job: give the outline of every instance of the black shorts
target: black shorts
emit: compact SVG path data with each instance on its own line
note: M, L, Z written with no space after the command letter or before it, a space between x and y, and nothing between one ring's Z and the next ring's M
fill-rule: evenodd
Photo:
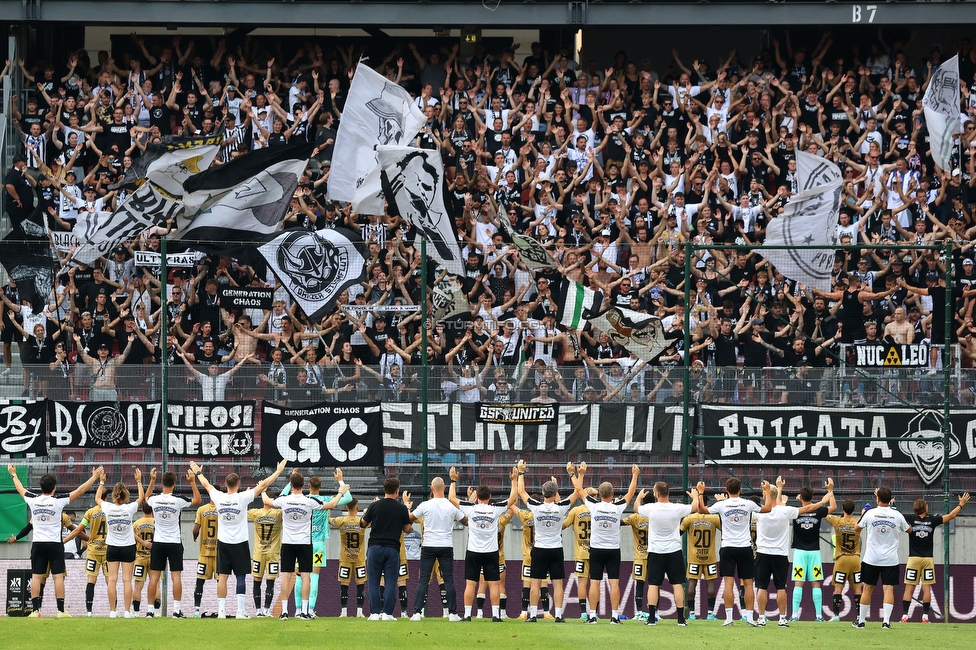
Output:
M59 542L33 542L31 549L31 566L32 574L37 575L43 575L47 574L49 570L52 575L64 574L66 569L64 554L64 545Z
M767 590L771 578L776 590L781 590L786 588L789 577L789 556L773 555L760 553L756 555L755 568L756 589Z
M5 343L12 343L14 342L19 343L23 341L23 337L13 324L5 317L3 318L4 328L0 332L0 342Z
M592 580L602 580L605 572L609 580L619 580L620 574L621 555L619 549L602 549L590 547L590 560L589 578Z
M753 579L755 576L755 560L753 551L751 547L724 547L720 549L720 575L724 577L733 577L737 574L740 579Z
M313 566L313 549L312 544L282 544L280 555L280 568L283 573L287 573L296 572L296 562L298 573L311 573Z
M553 580L560 580L565 579L565 573L563 549L561 547L551 549L533 547L531 551L531 559L530 578L543 580L548 576Z
M862 561L861 566L861 581L863 585L868 585L875 586L880 578L883 586L894 586L899 584L899 569L898 565L890 566L878 566L869 564Z
M167 567L167 562L171 572L181 572L183 567L184 551L182 543L174 543L154 542L151 548L150 563L150 571L165 571Z
M218 575L228 575L232 574L240 576L247 576L250 572L250 552L248 542L242 542L235 544L230 544L218 543L217 554L217 571Z
M485 581L490 582L500 580L499 561L499 555L498 551L490 552L477 552L467 551L465 558L465 567L464 572L466 581L479 581L483 570Z
M136 545L133 544L128 546L107 546L106 561L110 563L115 562L130 563L135 562L136 554Z
M684 584L686 580L684 554L679 550L669 553L660 554L656 553L648 553L647 560L647 584L657 586L662 586L665 576L672 585Z

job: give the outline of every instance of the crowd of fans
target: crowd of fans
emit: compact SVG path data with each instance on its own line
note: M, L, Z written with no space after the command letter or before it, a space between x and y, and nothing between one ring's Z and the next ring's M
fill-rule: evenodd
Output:
M305 43L290 56L263 51L257 38L233 49L223 40L145 40L136 34L122 59L78 51L65 62L7 62L5 83L22 78L13 115L24 146L6 177L5 210L16 228L39 204L53 233L71 231L81 212L108 212L126 200L129 189L109 190L150 143L169 135L220 135L219 165L257 149L301 140L319 145L284 220L284 228L354 228L369 245L368 280L342 293L335 313L311 323L263 265L249 256L201 255L196 267L177 269L161 280L158 267L133 265L134 250L158 251L161 228L149 230L92 266L70 264L71 249L62 246L63 271L45 309L30 306L12 280L3 293L3 375L11 375L12 343L22 343L25 391L67 399L116 399L139 389L163 357L184 370L171 385L177 397L262 397L289 405L374 396L405 401L418 398L423 354L434 368L431 398L465 401L664 401L681 399L683 386L668 369L694 357L696 398L742 403L804 400L823 404L821 381L846 364L846 346L863 341L944 344L945 294L952 303L950 337L966 367L976 355L973 319L974 172L976 51L967 40L911 58L909 42L887 42L881 32L859 46L835 42L828 31L812 49L794 46L786 32L754 57L734 51L715 65L678 50L663 70L634 62L624 52L579 66L568 51L546 52L537 44L461 55L459 47L425 50L422 42L394 49L365 63L410 90L427 119L416 146L442 151L447 177L445 199L466 263L461 281L471 312L436 324L418 310L424 272L412 232L398 216L356 214L329 199L330 154L360 51L319 41ZM796 151L824 156L844 171L843 200L837 228L841 244L854 246L834 252L833 291L818 292L785 278L754 249L797 188ZM556 294L563 277L594 287L611 304L661 316L670 346L652 362L640 361L595 328L563 331L555 325ZM929 76L958 50L965 122L950 170L933 164L921 102ZM531 271L499 231L499 218L542 243L559 263L555 270ZM273 310L230 310L221 306L219 287L275 286ZM690 283L690 349L684 349L685 283ZM684 277L688 242L699 245ZM902 245L952 246L924 251ZM790 369L771 381L770 367ZM160 325L166 318L169 336L161 341Z

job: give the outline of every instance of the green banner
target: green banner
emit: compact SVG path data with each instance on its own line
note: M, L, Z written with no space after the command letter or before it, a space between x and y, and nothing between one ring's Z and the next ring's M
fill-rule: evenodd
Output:
M6 540L9 536L17 534L26 524L28 519L26 501L16 492L11 476L4 470L0 475L0 541ZM17 467L18 475L22 483L27 481L28 471L27 466Z

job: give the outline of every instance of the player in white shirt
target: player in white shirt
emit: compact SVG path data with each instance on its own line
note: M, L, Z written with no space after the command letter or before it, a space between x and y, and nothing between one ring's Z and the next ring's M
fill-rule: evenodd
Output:
M514 517L517 512L517 470L513 468L511 490L507 501L491 501L492 493L490 488L485 485L469 489L469 501L459 501L456 494L458 474L454 466L450 470L451 483L448 500L462 511L465 517L462 521L469 529L465 558L464 621L471 621L471 614L482 573L490 590L493 622L502 622L500 607L500 576L498 519L508 512Z
M288 601L296 582L296 568L302 579L300 612L296 612L297 617L304 620L311 620L310 601L311 582L310 578L313 562L313 551L311 533L313 512L317 510L330 510L338 505L343 494L349 490L349 484L340 485L337 496L328 502L323 502L302 494L305 483L304 475L295 470L289 480L292 492L272 500L265 494L263 500L266 506L270 504L282 511L282 537L280 561L282 580L280 594L281 612L280 619L288 620Z
M252 489L240 492L240 476L235 473L229 474L225 480L226 492L217 490L202 473L200 466L194 462L190 462L190 468L208 493L218 512L218 541L217 562L218 584L218 619L226 619L226 605L227 583L230 574L234 573L237 579L236 591L238 607L236 615L237 619L245 620L250 618L245 611L246 577L251 574L247 511L249 505L268 487L274 483L286 466L286 460L282 459L278 464L275 472L260 482Z
M26 490L17 475L15 465L8 464L8 470L15 488L25 501L30 511L30 520L33 525L33 540L31 550L31 597L33 608L32 617L40 617L40 590L48 571L53 577L59 618L70 617L64 608L64 577L65 573L64 548L62 533L62 519L63 509L86 492L103 473L102 467L98 467L93 470L91 478L69 494L55 494L57 479L53 474L46 474L40 478L41 495Z
M655 625L661 585L666 575L673 587L675 603L684 603L685 563L681 541L681 522L685 517L698 510L699 491L693 488L691 493L692 500L690 504L670 503L669 498L669 487L666 482L658 481L653 485L653 491L656 501L649 504L641 505L647 491L641 490L635 502L635 509L639 515L647 518L647 548L648 616L647 625ZM679 605L677 609L677 626L686 626L683 606Z
M737 574L745 592L745 610L746 621L749 626L756 627L752 614L754 602L753 581L755 574L755 563L751 540L750 529L752 514L759 512L765 513L770 511L772 504L768 498L762 506L741 497L741 480L736 477L730 477L726 482L727 497L723 495L716 495L717 502L709 508L704 505L703 500L699 505L699 512L703 514L718 514L722 521L722 537L720 551L720 573L724 579L724 598L726 618L724 626L731 626L733 622L733 603L735 592L734 578ZM702 494L707 486L701 481L696 488ZM768 482L763 481L763 489L765 495Z
M404 501L410 513L411 523L424 518L418 586L414 603L414 613L410 620L416 622L422 620L434 561L438 562L447 592L449 619L452 623L463 620L457 615L456 600L456 592L453 575L454 560L453 545L453 523L463 521L464 513L444 496L445 485L442 478L436 476L431 483L432 497L413 510L412 502Z
M147 594L148 605L147 617L154 615L153 604L156 598L160 575L169 566L173 591L174 618L186 618L181 611L182 590L181 575L183 564L183 547L180 523L182 510L188 507L197 507L203 502L193 472L188 469L186 476L192 491L191 501L174 494L177 477L175 472L164 472L162 478L163 492L159 495L150 495L146 501L152 507L155 524L155 530L151 548L149 584Z
M875 490L877 506L864 512L855 528L855 532L866 531L862 543L863 553L861 567L862 591L858 616L851 625L856 628L864 628L864 622L869 612L873 591L880 577L882 582L883 594L883 629L890 629L890 618L894 603L894 588L899 582L899 566L898 551L901 532L910 532L911 528L901 513L890 507L893 498L891 488L881 487Z
M562 541L562 523L576 498L583 499L588 495L578 488L570 498L559 500L558 487L554 477L542 486L543 502L530 497L524 487L525 460L520 460L518 466L518 494L533 514L535 534L531 552L530 585L530 602L526 622L536 623L541 587L547 576L552 580L556 622L563 622L564 579L565 579L564 557ZM580 472L585 472L585 462L580 465Z
M578 495L580 495L591 514L589 590L588 597L589 610L586 624L595 624L598 620L596 608L599 604L599 596L604 573L608 576L610 587L611 613L610 624L619 624L620 592L619 580L620 568L620 524L624 513L635 493L640 469L635 463L632 467L632 477L626 494L621 498L614 499L614 489L612 483L604 482L599 485L597 497L587 496L579 474L573 474L571 479ZM585 463L581 463L580 469L585 471Z
M136 468L134 474L138 489L138 499L129 503L129 492L124 482L117 482L112 489L112 502L101 499L106 481L104 470L99 476L99 486L95 495L95 503L103 510L107 527L106 544L107 548L106 559L108 570L106 580L110 610L109 618L117 618L117 583L121 564L123 579L124 618L134 618L134 614L131 610L133 573L136 556L136 546L132 523L134 515L141 510L145 500L145 493L141 482L142 474L140 469ZM149 492L151 492L155 482L156 471L154 467L150 474Z

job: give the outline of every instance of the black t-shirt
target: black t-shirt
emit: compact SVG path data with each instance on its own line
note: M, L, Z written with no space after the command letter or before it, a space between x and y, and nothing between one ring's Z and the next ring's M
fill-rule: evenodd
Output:
M943 524L943 515L927 515L923 517L913 514L905 518L911 528L909 535L909 557L933 557L934 551L934 534L935 528Z
M362 521L370 526L371 531L369 539L368 546L379 546L400 549L400 540L404 525L410 524L409 512L406 506L393 498L383 498L370 504L363 516Z
M815 511L804 514L800 514L793 523L793 541L792 548L799 550L819 551L820 547L819 535L820 531L820 523L829 513L827 506L822 506Z

